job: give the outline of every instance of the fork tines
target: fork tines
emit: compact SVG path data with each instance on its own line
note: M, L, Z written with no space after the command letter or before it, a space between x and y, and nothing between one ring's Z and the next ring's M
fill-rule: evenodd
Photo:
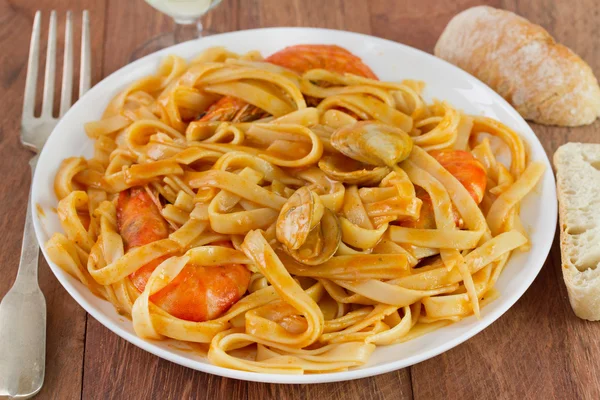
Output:
M51 132L59 120L52 115L53 109L55 81L57 38L57 14L55 10L50 13L50 18L44 80L44 85L41 114L38 118L34 114L38 72L41 26L41 12L37 11L35 15L31 40L25 88L21 126L21 141L23 145L35 152L39 152L42 148ZM65 25L65 44L60 98L59 118L63 116L70 107L72 102L73 68L73 21L72 14L69 10L66 14ZM83 11L82 20L81 55L79 90L79 98L89 89L91 80L91 52L89 18L89 11Z
M41 118L48 119L53 119L52 114L54 96L56 61L57 15L56 11L51 11L47 46ZM39 58L41 19L41 11L37 11L35 15L31 40L24 98L23 113L23 118L33 118L34 114ZM71 98L73 74L73 20L71 11L67 11L65 26L65 42L62 77L61 96L59 118L71 107ZM89 12L84 10L82 16L81 59L80 65L79 98L89 89L91 80L91 53L89 19Z

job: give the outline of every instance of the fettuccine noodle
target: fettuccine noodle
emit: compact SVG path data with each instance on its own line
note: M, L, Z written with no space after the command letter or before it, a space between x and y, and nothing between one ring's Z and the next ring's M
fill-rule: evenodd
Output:
M528 161L523 140L506 126L489 118L468 116L445 102L426 103L421 96L422 81L381 82L358 58L335 46L295 46L264 60L255 51L241 56L219 48L209 49L190 62L176 56L165 57L155 75L138 80L114 97L99 120L87 123L84 130L95 142L93 158L66 158L57 172L54 185L59 202L58 215L65 233L55 233L45 246L53 261L131 319L136 333L143 338L209 343L208 359L216 365L248 371L291 374L333 372L363 365L377 346L400 343L469 316L484 313L483 306L497 296L494 285L514 249L527 250L530 244L519 217L519 203L534 188L545 170L542 164ZM509 151L510 164L501 164L490 144L492 139ZM339 66L331 55L325 63L313 66L314 58L329 51L342 56Z

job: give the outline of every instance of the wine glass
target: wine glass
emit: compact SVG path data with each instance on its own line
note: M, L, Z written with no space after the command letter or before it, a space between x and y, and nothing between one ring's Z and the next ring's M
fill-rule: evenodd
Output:
M222 0L144 0L151 6L157 10L173 18L175 25L174 31L165 33L152 38L135 50L132 54L130 62L143 56L184 41L195 39L214 34L204 29L201 20L204 15L220 4Z

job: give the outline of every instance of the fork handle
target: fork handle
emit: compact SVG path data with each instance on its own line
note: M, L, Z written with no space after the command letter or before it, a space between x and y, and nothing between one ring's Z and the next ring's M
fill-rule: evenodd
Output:
M26 285L32 287L36 287L32 285L38 285L38 269L39 247L35 234L33 222L32 210L31 189L28 198L27 208L23 234L23 239L22 244L20 261L15 285ZM39 156L37 155L30 160L32 181Z

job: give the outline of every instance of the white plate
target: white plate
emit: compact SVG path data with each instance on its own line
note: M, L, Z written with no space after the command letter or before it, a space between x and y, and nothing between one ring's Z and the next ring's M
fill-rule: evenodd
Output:
M45 211L45 217L40 217L33 206L36 235L42 247L52 232L61 230L56 214L49 211L58 204L53 189L54 176L62 160L68 156L92 156L92 141L84 134L83 123L98 119L111 98L136 79L155 73L161 57L173 53L188 59L210 46L224 46L235 52L258 50L265 56L292 44L309 43L334 44L342 46L363 59L382 80L418 79L426 82L425 97L443 99L468 113L488 116L501 121L521 134L527 143L532 159L544 162L547 167L541 183L523 204L521 213L524 224L531 234L532 248L528 253L514 253L497 283L501 297L484 308L481 320L471 317L406 343L377 348L367 364L359 368L344 372L295 376L244 372L215 366L202 357L189 352L176 349L172 341L145 341L135 335L130 321L118 315L111 304L95 296L83 285L65 273L44 254L52 270L62 285L84 309L106 327L129 342L160 357L190 368L222 376L253 381L281 383L310 383L340 381L376 375L409 366L437 355L465 341L488 326L510 308L528 288L540 270L548 254L554 237L557 215L557 204L554 179L549 161L539 141L528 125L506 101L478 80L461 70L431 55L401 44L365 35L334 30L299 28L271 28L227 33L180 44L145 57L117 71L95 86L73 106L56 127L41 154L33 183L32 197L34 204L39 204Z

